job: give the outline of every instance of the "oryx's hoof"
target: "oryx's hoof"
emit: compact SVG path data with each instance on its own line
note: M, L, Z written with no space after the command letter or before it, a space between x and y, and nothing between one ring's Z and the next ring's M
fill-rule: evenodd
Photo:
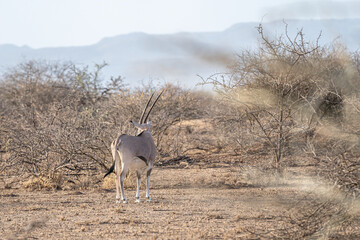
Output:
M137 198L135 201L135 203L140 203L141 202L140 198Z
M116 199L116 203L126 203L127 205L128 201L126 199L120 200L121 199Z
M149 198L151 197L147 198L146 202L152 202L151 198Z

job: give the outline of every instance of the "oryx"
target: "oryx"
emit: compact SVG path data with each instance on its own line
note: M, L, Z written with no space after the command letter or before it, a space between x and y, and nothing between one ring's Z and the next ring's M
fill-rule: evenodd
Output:
M152 202L149 193L150 176L155 158L157 154L157 150L150 132L150 121L146 122L149 116L151 111L162 93L162 91L153 103L146 117L144 118L145 113L154 94L151 95L145 107L138 123L131 121L132 124L138 129L138 133L134 136L123 134L116 138L111 145L111 150L113 158L113 164L110 169L103 178L115 170L116 196L116 202L128 203L124 193L123 183L128 170L136 171L137 177L137 181L136 202L140 202L140 197L139 193L141 180L141 174L144 169L147 168L147 178L146 195L147 201ZM121 198L119 197L121 192Z

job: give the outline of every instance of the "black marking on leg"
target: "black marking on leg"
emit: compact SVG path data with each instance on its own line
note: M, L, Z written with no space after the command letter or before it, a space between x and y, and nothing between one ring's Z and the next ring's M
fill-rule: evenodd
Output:
M147 166L148 164L148 162L146 158L142 156L137 156L138 158L144 161Z
M152 169L149 169L147 172L147 177L149 177L151 173Z
M141 172L137 171L136 170L137 178L140 179L141 179Z

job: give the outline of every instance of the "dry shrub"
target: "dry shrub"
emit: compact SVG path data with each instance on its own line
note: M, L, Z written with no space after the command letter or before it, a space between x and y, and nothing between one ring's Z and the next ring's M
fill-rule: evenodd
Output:
M138 120L145 104L151 93L167 88L151 114L152 128L151 130L158 148L160 157L175 157L184 152L183 143L192 140L182 138L170 131L171 127L189 119L200 118L205 114L208 108L205 103L207 96L171 85L160 87L155 87L151 84L131 91L123 85L121 77L111 79L105 82L101 77L101 70L105 65L98 65L92 70L87 67L80 67L70 63L52 63L28 61L10 70L3 75L0 82L0 149L7 157L0 164L0 170L9 175L24 175L28 173L38 176L42 174L50 176L61 172L68 181L76 182L81 175L91 176L95 173L106 170L112 163L110 148L111 141L120 134L134 134L135 130L128 121ZM78 181L80 185L85 185Z
M314 140L318 159L320 160L320 167L319 169L320 173L334 183L339 185L343 190L354 196L359 196L360 192L360 153L359 136L355 134L343 132L337 136L333 136L334 131L330 134L324 135L320 135L322 132L317 135ZM341 138L342 136L348 138Z
M111 175L110 177L104 178L102 182L102 188L107 190L111 190L115 189L115 181L113 177Z
M307 194L302 199L297 202L281 216L276 216L278 224L274 229L263 229L255 226L244 229L250 233L252 237L264 239L356 239L359 237L360 217L360 213L359 209L360 203L359 199L348 194L324 179L311 177L289 175L283 178L277 178L265 172L260 172L256 169L249 169L245 174L249 174L249 184L253 181L263 187L267 187L280 184L291 186ZM263 180L264 178L269 180L268 182ZM257 177L261 178L258 181Z
M294 239L312 238L315 239L357 239L360 235L356 228L360 227L360 217L358 214L354 215L352 207L348 202L343 203L332 200L328 200L326 201L317 199L307 204L300 204L291 214L291 220L292 226L285 231L283 230L284 234Z
M360 226L360 214L359 209L360 203L359 198L351 194L345 189L342 184L333 184L333 182L325 179L329 183L319 182L315 182L315 184L307 190L315 193L316 197L307 203L301 203L291 211L291 218L294 224L293 233L302 233L303 236L310 236L314 238L333 239L355 239L359 238L360 234L358 230Z
M76 68L73 64L49 64L31 61L20 65L4 75L0 86L2 90L0 96L2 101L1 130L5 135L1 145L10 156L3 167L9 173L23 174L29 172L36 175L54 172L77 172L95 168L95 166L102 163L101 159L105 154L106 150L102 133L105 124L103 120L104 116L98 109L99 104L106 99L103 93L109 90L95 90L99 88L96 73L102 69L100 65L94 74L85 69Z
M311 202L301 203L295 208L291 210L285 215L281 217L278 221L279 222L278 226L274 229L269 230L259 229L255 227L244 229L248 232L255 238L268 239L358 239L360 235L357 229L360 227L360 219L359 215L354 215L350 213L348 208L341 204L331 201L313 201Z
M332 119L328 120L322 122L322 125L316 128L312 137L309 141L312 149L311 154L319 160L320 165L319 172L333 183L338 185L345 191L354 196L359 196L360 192L360 137L360 124L358 119L360 119L359 102L360 97L359 93L355 93L347 89L348 93L343 95L343 109L341 118L336 121ZM360 76L358 81L360 82Z
M174 159L183 160L189 155L209 153L217 152L221 151L224 147L221 135L217 135L215 130L217 127L211 119L207 118L202 119L182 120L168 129L165 138L167 139L171 139L171 141L164 141L165 144L173 143L173 151L168 152L166 156Z
M300 155L306 152L317 158L321 155L322 159L335 157L341 155L338 147L334 147L338 153L327 151L325 144L321 146L315 142L314 136L320 133L321 129L334 125L343 138L349 143L349 135L354 146L344 147L348 153L351 147L352 163L360 154L355 150L358 143L360 127L359 123L360 75L358 64L358 54L351 54L343 47L335 43L329 46L320 46L317 38L314 42L305 40L303 31L299 30L293 37L288 35L286 23L284 34L277 37L267 36L260 23L258 29L260 42L258 49L242 51L230 69L230 75L215 75L203 80L205 84L212 84L219 94L222 104L228 106L218 110L215 119L235 152L244 154L269 155L274 168L280 173L285 165L284 159L295 154ZM327 148L332 148L336 145L329 144ZM338 137L333 137L334 143Z
M270 162L258 167L246 167L240 176L251 184L265 186L272 183L277 184L283 180L287 173L283 171L293 161L286 161L292 158L298 159L297 165L310 164L314 166L317 173L328 180L332 184L340 188L347 203L352 199L358 202L360 175L360 96L359 91L360 87L359 54L350 53L343 47L335 43L329 46L320 46L317 39L313 42L305 40L302 30L298 31L293 37L288 35L286 24L284 34L275 38L265 34L263 28L259 25L259 48L255 50L243 51L239 54L228 75L215 75L203 80L205 84L212 84L218 93L224 105L228 105L224 110L218 109L215 119L235 152L249 157L258 156ZM284 238L289 239L350 237L355 234L359 216L354 217L349 212L353 205L344 204L331 196L330 198L320 199L305 203L283 218L284 228L267 231L253 231L255 238ZM273 169L278 170L275 175ZM344 228L349 233L344 233Z
M38 176L31 176L27 181L23 182L23 186L28 189L33 190L61 190L64 182L64 178L63 175L59 174L49 175L44 175L42 174Z

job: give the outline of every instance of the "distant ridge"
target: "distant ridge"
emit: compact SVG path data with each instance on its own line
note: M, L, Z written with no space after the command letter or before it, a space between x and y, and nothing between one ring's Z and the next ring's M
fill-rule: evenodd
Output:
M72 61L77 64L92 65L106 61L110 65L104 69L104 77L122 75L130 86L135 86L150 79L171 82L176 82L191 87L199 80L198 74L205 77L217 72L225 71L226 65L229 61L228 57L243 49L256 48L258 43L258 36L256 28L259 23L250 22L248 23L238 23L220 32L184 32L172 34L154 35L140 32L104 38L96 44L87 46L46 48L34 49L27 46L20 47L9 44L0 45L0 72L4 72L8 68L27 60L37 59L55 61ZM329 19L327 20L287 20L289 34L293 35L298 29L303 29L305 36L308 40L314 40L321 33L320 44L328 44L336 39L344 44L351 51L360 50L360 19ZM284 21L275 21L262 24L265 30L270 36L279 35L284 31Z

